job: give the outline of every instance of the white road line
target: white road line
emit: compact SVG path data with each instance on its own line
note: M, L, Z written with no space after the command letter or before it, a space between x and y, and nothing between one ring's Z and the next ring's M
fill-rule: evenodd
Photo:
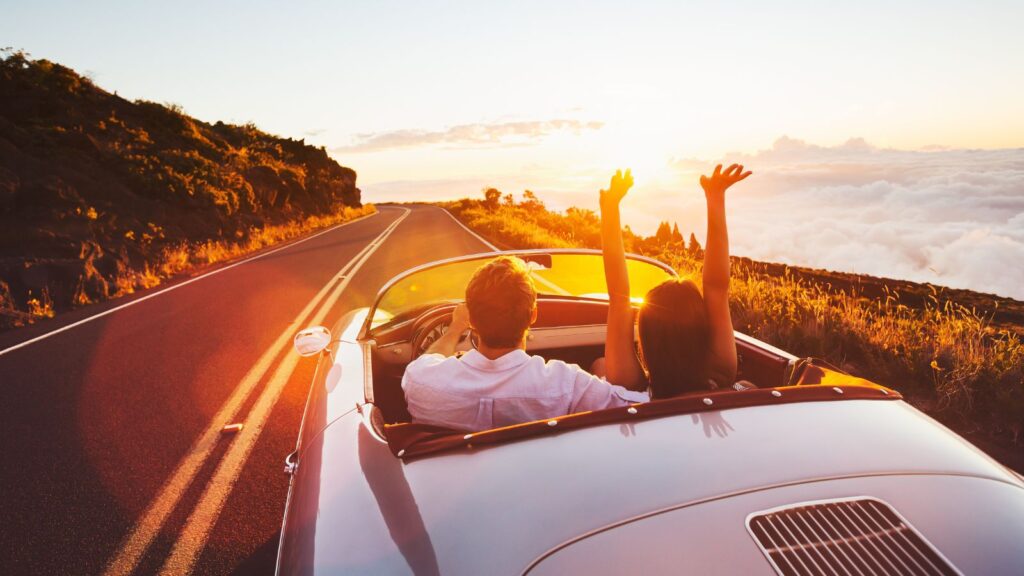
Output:
M232 442L186 523L170 555L161 569L161 574L168 575L189 574L205 545L216 521L266 423L268 418L289 380L299 359L298 354L288 354L275 371L246 418L244 428ZM411 211L405 208L406 212L400 217L379 237L372 243L372 248L364 253L348 272L345 278L324 302L309 323L314 325L322 323L326 316L340 298L351 279Z
M133 305L140 303L165 293L185 286L197 281L269 255L295 246L339 228L378 214L380 212L376 212L337 225L312 235L220 268L211 271L182 282L156 291L150 294L103 311L96 314L14 345L0 351L0 356L92 321Z
M439 208L445 213L464 229L464 230L470 234L492 251L496 252L500 251L500 249L480 236L459 220L447 210L443 208Z
M371 248L386 233L394 227L394 222L382 234L368 244L354 257L318 292L257 361L211 420L208 426L162 487L157 496L126 536L104 574L113 575L128 574L134 569L196 475L219 441L223 424L234 421L240 408L255 387L269 370L274 360L282 350L288 347L295 332L303 327L303 320L313 312L319 302L327 295L339 276L345 275Z
M447 210L443 208L440 208L450 217L466 231L491 250L497 252L501 250L483 238L467 226ZM569 296L570 292L566 290L546 279L540 276L534 272L530 275L538 282L547 286L557 293Z

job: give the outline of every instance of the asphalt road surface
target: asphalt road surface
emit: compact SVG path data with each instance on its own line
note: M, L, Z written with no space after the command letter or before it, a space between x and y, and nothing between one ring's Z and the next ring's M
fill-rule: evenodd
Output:
M381 206L378 214L262 253L257 256L114 301L77 310L50 321L0 335L0 574L180 573L183 568L197 574L272 574L289 478L282 471L284 456L293 449L316 361L295 359L290 336L319 314L329 326L348 310L369 305L384 282L405 269L433 260L490 249L440 208L418 206L406 208ZM253 442L238 462L225 458L234 442ZM244 421L248 433L220 433L222 425ZM193 551L192 562L168 561L181 548Z

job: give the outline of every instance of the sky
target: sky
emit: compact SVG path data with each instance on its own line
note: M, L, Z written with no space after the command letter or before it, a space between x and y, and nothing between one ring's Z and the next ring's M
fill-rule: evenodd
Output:
M846 2L308 2L73 2L0 2L0 43L71 66L120 96L180 104L187 113L207 121L252 122L269 132L323 146L341 163L356 169L366 201L427 200L474 196L489 185L517 195L529 188L553 207L596 207L597 191L616 167L632 167L637 181L624 206L624 220L637 231L650 232L664 218L703 236L703 207L697 177L718 162L744 161L755 175L729 193L733 252L755 258L952 285L1024 299L1024 138L1024 2L872 1Z

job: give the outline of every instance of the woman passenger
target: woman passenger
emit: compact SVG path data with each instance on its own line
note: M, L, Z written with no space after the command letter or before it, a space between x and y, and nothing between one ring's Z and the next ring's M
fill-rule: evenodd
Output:
M665 398L712 389L733 387L737 371L736 348L728 302L729 272L729 256L725 209L725 191L752 173L743 171L743 166L734 164L723 172L719 164L711 176L701 176L700 181L707 203L707 233L703 270L703 291L691 280L668 280L647 292L637 315L640 356L634 346L634 309L632 305L620 224L619 204L633 184L631 173L616 172L608 189L600 192L601 224L604 265L610 301L605 352L605 375L610 382L635 390L649 387L652 399Z

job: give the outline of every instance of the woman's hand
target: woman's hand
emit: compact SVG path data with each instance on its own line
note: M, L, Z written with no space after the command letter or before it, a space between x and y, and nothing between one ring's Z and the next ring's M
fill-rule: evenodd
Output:
M750 170L744 173L742 165L733 164L722 173L722 164L718 164L710 177L702 175L700 181L702 187L708 199L724 199L725 192L729 187L751 175Z
M728 295L730 279L730 265L725 204L725 192L731 186L749 176L752 172L744 172L741 165L733 164L723 172L721 164L717 166L711 176L701 176L700 182L705 192L707 208L707 238L705 244L703 275L703 296L709 324L709 336L710 344L708 369L712 380L720 386L730 387L735 381L738 363Z
M630 169L627 169L624 175L621 170L617 170L615 175L611 179L609 189L600 191L600 202L602 206L609 205L618 205L632 186L634 181Z

